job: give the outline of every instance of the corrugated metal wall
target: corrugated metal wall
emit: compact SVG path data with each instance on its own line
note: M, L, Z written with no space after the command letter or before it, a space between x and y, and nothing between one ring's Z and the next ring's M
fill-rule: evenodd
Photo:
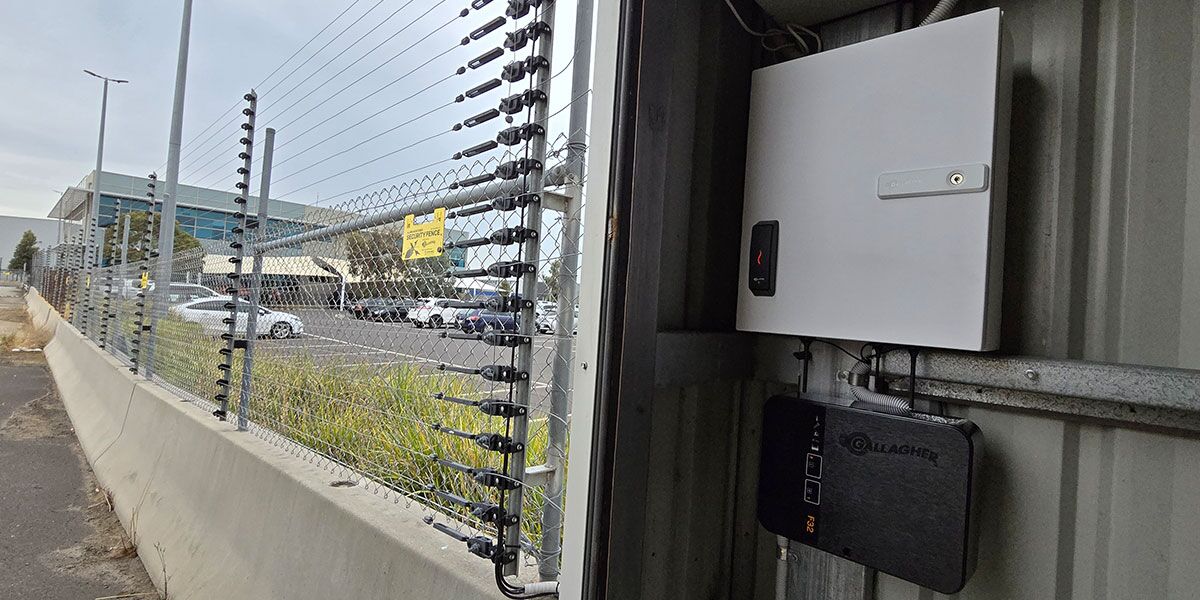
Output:
M986 456L978 570L964 591L952 597L967 599L1200 599L1200 464L1200 440L1161 433L1066 421L1050 416L962 406L952 412L976 422L985 433ZM875 597L881 600L919 600L942 597L886 575L877 576Z
M1015 76L1004 313L1004 354L1200 369L1200 43L1200 0L963 0L960 12L998 5L1005 9L1013 39ZM988 405L984 393L976 404L950 404L949 413L973 419L982 429L987 451L978 570L960 599L1200 599L1200 434L1157 420L1158 427L1121 422L1120 410L1135 410L1113 396L1104 410L1063 413ZM645 543L640 548L642 598L773 598L776 540L756 522L755 507L761 402L792 380L794 340L755 335L746 341L747 352L757 352L755 377L737 381L718 371L688 387L659 387L645 411L650 423L645 461ZM642 194L664 206L657 331L731 331L737 257L728 251L735 244L742 174L745 92L753 43L717 2L671 0L679 15L671 30L671 52L643 59L671 61L674 81L667 89L647 91L648 116L670 141L663 190ZM831 556L798 548L799 559L789 571L791 600L929 600L939 595ZM861 15L864 23L832 25L828 37L842 44L898 23L880 13ZM835 391L836 357L821 348L812 375L815 392ZM686 369L690 357L660 358L657 370ZM910 14L921 16L934 0L916 0ZM1079 406L1093 401L1064 395L1060 406ZM984 388L965 376L954 382Z
M979 406L951 405L948 412L973 420L983 430L985 452L978 568L964 591L951 597L974 600L1194 600L1200 595L1200 437L1186 433L1142 430L1042 413ZM652 447L649 465L643 598L774 598L775 537L758 525L755 513L761 404L769 396L795 387L757 381L716 383L687 388L659 389L654 401ZM835 557L793 546L798 559L789 567L789 600L928 600L946 597Z
M1200 369L1200 162L1200 44L1195 44L1200 27L1200 8L1194 0L1016 0L986 3L1003 7L1014 44L1014 82L1004 317L1006 353ZM984 2L964 3L966 10L984 7Z

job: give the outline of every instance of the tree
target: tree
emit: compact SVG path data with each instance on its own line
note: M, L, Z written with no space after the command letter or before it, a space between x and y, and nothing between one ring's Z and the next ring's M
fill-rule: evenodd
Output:
M368 231L359 231L348 234L345 239L345 247L351 275L379 285L379 295L401 295L407 297L456 297L452 281L445 276L451 268L450 260L444 252L441 256L406 261L402 259L403 233L402 228L386 227Z
M32 230L26 230L22 236L14 250L8 265L8 269L13 270L21 270L31 264L37 249L38 240Z
M144 211L136 211L128 213L130 217L129 247L127 257L128 263L136 263L144 258L145 252L140 243L146 227L147 218L149 213ZM123 228L125 224L125 219L123 215L117 222L106 227L104 236L103 261L109 261L112 256L113 245L117 245L119 258L119 246L123 238ZM179 254L192 250L201 248L200 242L190 234L184 231L177 222L175 226L174 237L174 253ZM150 240L150 246L157 246L160 222L156 215Z
M543 275L542 279L547 291L547 300L552 301L557 301L559 294L559 277L562 267L562 263L561 259L555 259L549 263L546 274Z

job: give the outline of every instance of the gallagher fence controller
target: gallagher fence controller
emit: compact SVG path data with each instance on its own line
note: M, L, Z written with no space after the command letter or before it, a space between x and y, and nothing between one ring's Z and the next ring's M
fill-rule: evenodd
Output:
M971 421L916 413L902 416L788 396L775 396L765 404L757 516L764 527L771 532L945 594L959 592L974 569L978 469L982 452L981 434Z

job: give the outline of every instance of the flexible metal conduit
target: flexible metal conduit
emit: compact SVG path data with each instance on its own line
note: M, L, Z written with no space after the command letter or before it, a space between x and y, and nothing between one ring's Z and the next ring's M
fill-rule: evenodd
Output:
M867 387L851 384L851 392L856 400L881 407L888 412L910 413L913 408L910 398L901 396L876 392ZM870 368L866 362L858 361L851 370L852 377L849 378L852 383L858 376L864 376L868 374Z
M940 21L946 18L957 4L959 0L941 0L931 11L929 15L920 22L919 26L926 26Z

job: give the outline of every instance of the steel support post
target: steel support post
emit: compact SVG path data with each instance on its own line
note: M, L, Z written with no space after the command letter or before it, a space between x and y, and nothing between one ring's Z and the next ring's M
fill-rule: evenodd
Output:
M573 101L570 111L566 165L567 169L567 205L562 215L562 238L558 278L557 318L556 337L552 363L547 459L548 478L544 490L545 500L542 517L542 544L539 560L539 577L543 580L556 580L559 575L566 461L567 421L572 384L573 361L575 342L575 306L578 301L578 278L581 249L581 223L583 199L583 182L586 157L586 131L589 107L589 95L581 92L590 86L593 0L577 0L571 94Z
M218 408L213 414L220 420L226 421L233 376L233 358L235 349L239 345L237 335L238 316L243 307L240 298L240 291L242 283L242 265L245 253L248 203L250 195L249 191L252 178L252 160L256 104L256 95L253 90L243 97L248 101L248 107L242 111L247 121L240 126L244 136L240 139L243 149L238 156L244 161L237 171L242 180L235 184L237 195L234 200L237 206L235 217L237 222L232 231L234 238L230 245L235 255L228 260L232 263L233 271L227 275L229 282L228 292L230 296L229 315L225 320L227 327L226 334L222 336L225 341L225 347L222 351L223 359L219 366L221 371L218 383L219 389L215 398L218 403ZM246 319L251 316L247 312Z
M237 427L244 432L248 427L249 405L252 388L253 364L257 330L258 313L261 302L261 284L263 265L263 256L255 252L252 256L252 271L249 283L249 311L247 318L246 330L239 398ZM256 219L246 227L256 231L255 237L260 239L264 237L267 222L275 130L268 127L265 132L259 199Z
M519 288L522 294L535 301L540 269L540 246L542 239L541 204L527 207L524 226L537 234L523 243L521 261L535 265L535 269L521 276ZM548 94L553 70L553 29L555 25L556 1L545 3L537 18L549 25L549 30L538 38L536 49L551 66L539 70L532 87ZM520 406L529 407L534 376L533 359L534 344L523 344L518 347L516 371L530 374L528 378L520 379L515 383L515 402ZM544 191L543 173L547 154L546 134L534 135L529 141L528 156L539 162L541 166L531 169L526 176L526 193L541 195ZM536 301L520 309L519 323L524 335L533 335L536 331ZM523 449L509 457L509 476L516 481L524 482L526 455ZM528 437L528 414L513 418L512 440L525 445ZM509 493L506 509L510 514L521 515L524 501L524 483ZM505 530L505 544L507 549L521 553L521 526L517 525ZM549 113L549 100L534 103L530 123L546 124ZM503 565L505 575L517 575L520 559Z
M157 301L152 305L151 332L155 331L160 312L166 309L173 264L174 229L176 218L176 205L182 141L182 132L192 8L192 0L184 0L170 129L164 199L160 215L160 228L157 245L159 256L155 277L156 285L154 295ZM150 377L154 371L152 367L154 347L152 334L145 362L146 376Z

